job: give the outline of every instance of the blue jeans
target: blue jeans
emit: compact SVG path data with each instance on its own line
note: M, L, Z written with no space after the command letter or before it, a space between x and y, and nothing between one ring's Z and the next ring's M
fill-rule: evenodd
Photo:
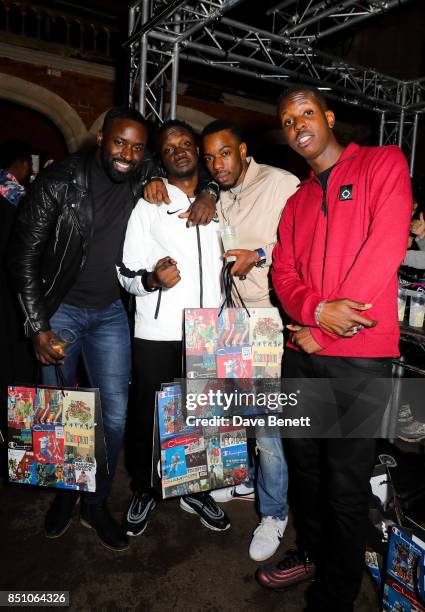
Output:
M109 496L116 467L119 452L122 446L127 412L129 382L131 370L131 343L127 315L120 299L107 306L101 309L87 308L80 308L62 303L50 320L51 329L60 337L67 341L65 362L62 368L65 385L71 387L75 385L76 368L79 356L82 356L90 385L100 389L100 397L109 471L109 475L101 483L97 482L97 493L85 494L84 503L100 504ZM45 385L58 385L54 366L42 367L42 378Z
M268 516L272 516L279 519L283 519L287 517L289 508L287 500L288 478L288 469L281 437L266 437L261 427L258 427L256 431L257 439L257 449L259 452L259 461L257 477L257 489L259 505L259 510L262 517Z

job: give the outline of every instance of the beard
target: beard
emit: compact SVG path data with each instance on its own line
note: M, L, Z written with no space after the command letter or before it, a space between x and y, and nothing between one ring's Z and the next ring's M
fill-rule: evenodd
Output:
M100 152L100 156L103 168L110 179L115 183L123 183L128 181L135 177L139 169L140 165L134 162L128 162L130 169L124 172L117 169L114 165L114 161L118 161L122 163L126 163L125 161L119 158L115 158L108 157L103 149L101 147Z

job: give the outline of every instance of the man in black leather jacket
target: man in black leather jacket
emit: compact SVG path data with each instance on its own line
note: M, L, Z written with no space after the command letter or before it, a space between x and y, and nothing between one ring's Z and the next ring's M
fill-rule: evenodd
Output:
M76 153L45 170L37 179L22 206L12 240L9 261L10 269L25 318L25 330L32 340L37 359L43 364L42 373L43 384L58 385L55 366L61 364L66 386L73 386L78 358L82 356L90 385L100 389L101 402L109 469L109 476L97 485L96 493L82 495L81 521L85 526L94 527L103 545L114 550L122 550L128 547L127 538L108 511L106 501L109 495L125 427L130 371L130 339L127 316L121 301L114 263L119 260L127 222L134 204L141 195L143 180L156 173L151 160L142 161L148 133L145 119L134 109L114 108L106 114L102 130L97 135L97 153ZM71 521L78 494L69 491L59 490L46 516L46 537L57 538L65 532ZM58 347L58 337L67 342L65 360ZM194 209L194 223L200 214Z

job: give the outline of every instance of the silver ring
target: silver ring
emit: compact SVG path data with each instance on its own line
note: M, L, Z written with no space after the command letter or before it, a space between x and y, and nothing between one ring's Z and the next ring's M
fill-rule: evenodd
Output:
M361 325L355 325L357 326L353 326L352 330L351 330L353 334L353 335L359 332L362 327Z
M246 280L246 275L242 275L239 277L240 281L242 281Z

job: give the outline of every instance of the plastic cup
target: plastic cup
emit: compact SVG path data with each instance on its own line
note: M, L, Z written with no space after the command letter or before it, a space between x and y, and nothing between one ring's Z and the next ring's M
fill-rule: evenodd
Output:
M398 319L400 323L404 320L405 312L406 307L407 293L405 289L399 289L398 292Z
M239 244L236 226L229 225L225 227L218 230L223 244L224 251L226 252L230 250L237 249L239 248ZM232 262L236 261L236 257L232 256L226 259L228 262Z
M409 320L409 324L411 327L422 328L424 322L425 308L425 297L422 295L418 295L416 296L411 296L410 307Z

